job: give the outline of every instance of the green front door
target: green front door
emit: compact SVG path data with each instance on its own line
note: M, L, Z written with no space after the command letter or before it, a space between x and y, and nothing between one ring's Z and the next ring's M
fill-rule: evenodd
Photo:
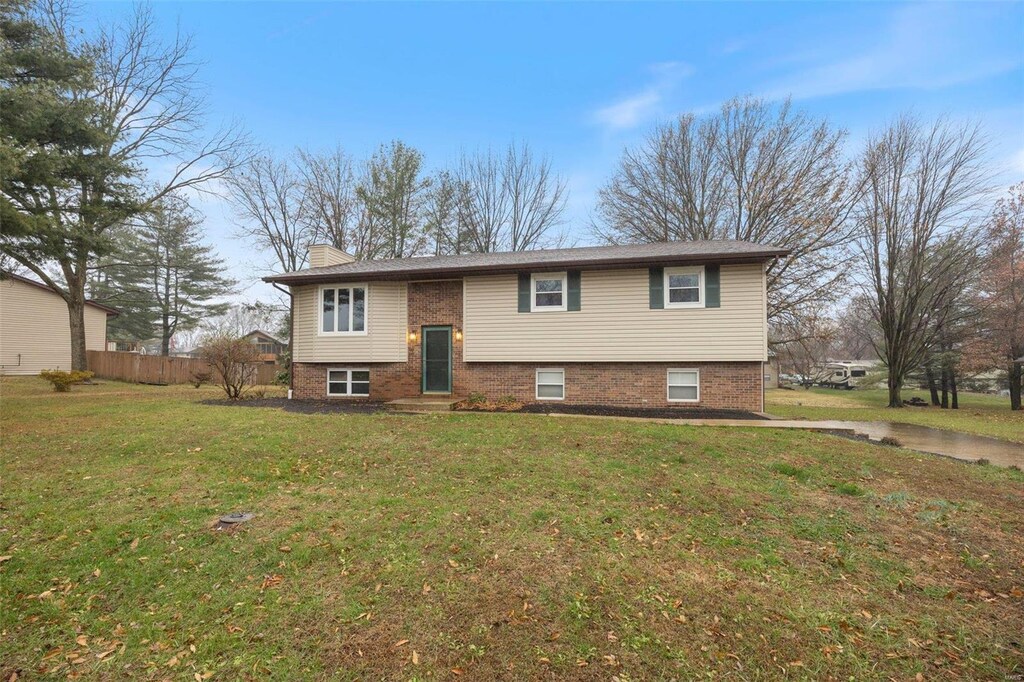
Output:
M424 393L451 393L452 365L452 329L449 325L441 327L422 327L422 389Z

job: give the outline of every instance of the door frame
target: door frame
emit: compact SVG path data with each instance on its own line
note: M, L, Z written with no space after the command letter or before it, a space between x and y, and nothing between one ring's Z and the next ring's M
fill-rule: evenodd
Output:
M421 327L421 391L423 394L448 395L452 394L453 364L453 327L450 325L426 325ZM447 391L428 391L426 388L426 353L427 331L447 331L448 337Z

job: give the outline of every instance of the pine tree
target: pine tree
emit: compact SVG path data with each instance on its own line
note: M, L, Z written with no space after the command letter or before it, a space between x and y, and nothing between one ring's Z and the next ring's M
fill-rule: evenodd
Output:
M201 219L178 199L160 201L145 217L137 238L137 254L133 259L145 274L140 277L150 313L152 326L161 342L161 355L169 355L171 341L176 331L192 329L206 318L222 314L229 306L227 302L217 300L231 293L236 283L223 275L225 264L215 253L212 247L203 243L200 229Z

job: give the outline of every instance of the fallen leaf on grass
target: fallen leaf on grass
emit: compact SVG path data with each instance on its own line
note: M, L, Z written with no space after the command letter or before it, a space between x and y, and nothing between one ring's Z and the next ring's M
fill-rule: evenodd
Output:
M112 654L117 650L117 646L113 647L100 653L96 654L97 659L102 660L108 657Z
M414 650L413 649L412 656L412 662L415 666L420 664L419 653Z
M265 577L261 585L261 591L271 588L279 586L283 581L283 576L279 574L273 574Z
M0 556L0 563L3 563L13 558L13 556L11 555L2 555L4 556Z
M404 640L399 640L393 647L393 648L397 648L396 649L409 643L409 639L402 639Z
M139 545L140 539L136 537L130 544L129 548L133 551L137 549Z
M76 643L80 646L87 646L88 642L88 637L84 635L79 635L76 639Z
M430 593L432 589L430 585L424 582L422 590L422 594L426 595L426 594Z

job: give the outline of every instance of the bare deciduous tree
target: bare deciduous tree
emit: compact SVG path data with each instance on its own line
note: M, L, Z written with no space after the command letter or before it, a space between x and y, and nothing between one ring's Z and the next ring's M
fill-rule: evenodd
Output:
M674 123L657 128L639 150L626 150L614 178L599 192L595 233L610 243L638 243L677 240L736 239L789 248L791 255L768 266L769 307L768 316L773 323L839 298L848 269L845 265L851 236L849 216L858 192L851 181L851 170L841 157L845 133L801 112L794 112L788 102L777 106L762 100L748 98L729 101L718 114L701 119L686 115ZM797 328L800 324L792 320L779 328Z
M935 321L962 297L963 285L975 270L978 232L972 221L976 218L985 177L983 162L985 146L976 127L955 127L941 121L927 127L906 115L869 140L859 163L865 191L857 206L856 218L858 246L865 262L866 283L882 338L877 351L888 368L889 407L902 407L901 389L909 372L919 366L942 326Z
M567 198L566 182L553 173L549 159L535 159L528 145L517 145L512 143L501 157L490 150L462 158L457 170L458 181L464 186L467 195L464 225L471 250L476 252L521 251L544 247L554 242L550 231L561 224Z
M1005 367L1008 375L1011 410L1022 410L1022 382L1024 378L1024 355L1024 183L1019 183L1010 189L1009 197L1000 199L985 228L985 252L980 290L980 305L983 312L983 341L992 351L993 364Z
M360 257L358 236L359 206L356 194L356 180L350 157L338 146L331 151L322 153L300 150L297 157L303 189L302 220L318 242L323 242Z
M246 163L235 168L225 179L236 212L241 235L251 239L259 246L273 253L283 271L288 272L300 269L306 261L308 246L314 241L316 231L309 221L303 220L306 208L305 191L301 176L294 169L290 159L275 158L269 153L263 153L252 158Z

